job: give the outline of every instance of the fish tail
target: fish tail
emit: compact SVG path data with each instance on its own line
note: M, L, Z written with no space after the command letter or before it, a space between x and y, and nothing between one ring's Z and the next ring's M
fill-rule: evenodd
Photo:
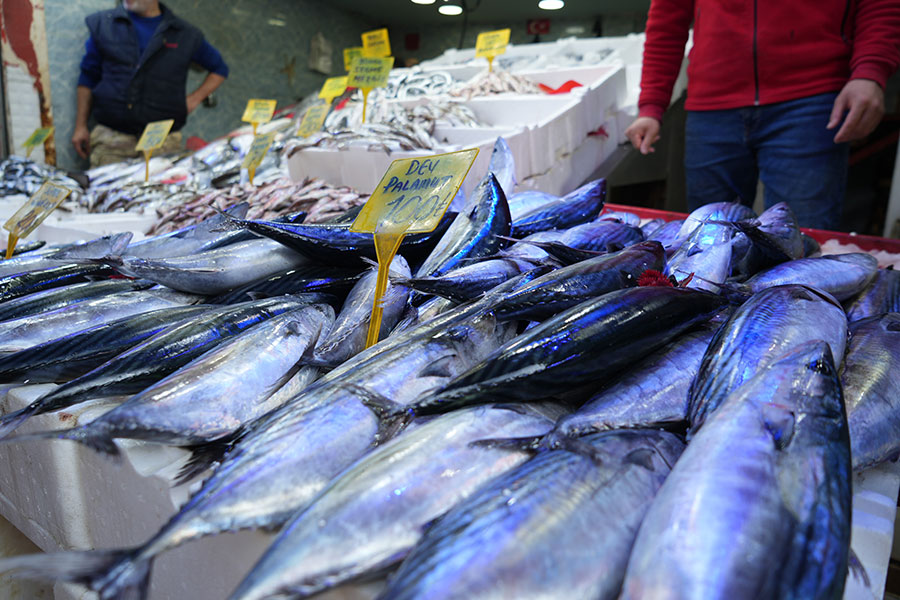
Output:
M248 431L242 427L232 433L207 442L183 447L191 452L191 456L178 473L173 485L177 486L190 481L202 473L214 467L222 461L228 452Z
M72 440L82 444L99 453L115 457L120 456L120 451L113 438L104 430L91 427L88 425L65 430L54 430L29 433L5 438L0 441L5 442L17 442L50 439Z
M549 448L546 442L546 437L542 435L540 436L533 436L509 438L492 438L477 440L470 442L470 446L509 450L512 451L522 451L531 453L535 453Z
M4 415L0 418L0 440L4 440L12 433L23 423L37 412L37 406L32 404L21 409Z
M131 549L124 550L105 550L73 551L48 554L33 554L0 559L0 572L27 579L80 583L100 593L100 597L108 600L130 598L146 599L147 595L150 570L152 559L136 559L138 551Z

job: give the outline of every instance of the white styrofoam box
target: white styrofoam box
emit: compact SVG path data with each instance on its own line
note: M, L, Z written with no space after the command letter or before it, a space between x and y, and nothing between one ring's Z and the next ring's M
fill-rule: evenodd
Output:
M0 580L0 597L9 600L53 600L52 584L15 578L9 575L1 575ZM0 517L0 558L4 558L38 552L38 548L20 532L4 519Z
M528 190L536 190L557 195L563 195L574 190L595 172L600 165L613 153L617 145L613 136L606 138L599 136L591 136L585 138L581 145L574 151L560 157L546 169L527 178L519 181L519 191Z

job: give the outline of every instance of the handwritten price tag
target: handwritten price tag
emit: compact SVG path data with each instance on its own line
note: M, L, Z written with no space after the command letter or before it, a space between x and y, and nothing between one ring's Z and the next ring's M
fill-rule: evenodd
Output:
M480 33L477 38L476 45L476 57L493 57L505 53L509 42L511 29L505 29Z
M363 47L350 47L344 49L343 52L345 70L349 73L354 59L363 56Z
M478 148L425 157L394 160L373 193L351 226L350 231L373 233L379 267L374 301L367 338L367 348L377 342L382 318L382 299L387 287L389 267L406 233L422 233L434 230L456 194L478 154Z
M275 138L276 132L269 132L268 134L256 136L242 162L241 167L248 169L250 183L252 184L256 169L258 168L268 151Z
M269 122L272 118L277 104L277 100L261 99L249 99L241 120L245 122L256 124Z
M354 58L348 78L348 86L360 88L363 94L364 104L363 108L362 121L365 124L368 96L372 88L386 87L394 59L393 57L363 57Z
M29 157L34 148L44 143L52 134L55 128L51 126L52 127L39 128L34 131L25 142L24 146L26 149L26 157Z
M348 77L346 76L339 77L333 77L326 80L319 93L319 97L324 99L329 102L334 98L343 94L347 87Z
M25 203L18 211L11 216L3 226L9 233L6 259L10 258L14 251L17 241L33 232L60 203L71 193L70 189L46 181Z
M330 104L323 104L313 105L307 110L302 119L298 131L298 136L305 138L321 130L330 111Z
M174 120L170 119L161 121L153 122L147 124L135 148L138 151L151 151L160 147L163 145L171 129L174 124Z
M505 53L509 41L511 29L507 29L485 32L478 35L476 43L476 57L480 57L487 58L489 65L489 70L493 71L493 61L496 56Z
M361 35L363 46L363 55L370 57L386 57L391 56L391 50L388 31L385 27L381 29L365 32Z

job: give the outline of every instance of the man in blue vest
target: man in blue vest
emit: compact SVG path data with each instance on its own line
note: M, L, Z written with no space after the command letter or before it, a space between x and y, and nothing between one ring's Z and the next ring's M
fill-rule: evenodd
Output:
M78 81L76 122L72 143L82 159L90 156L92 167L138 156L133 148L147 123L174 118L173 132L160 152L181 149L181 129L185 123L187 115L224 82L229 70L220 53L205 40L200 30L178 17L157 0L123 0L117 8L92 14L86 18L89 35ZM195 62L209 72L202 84L190 94L186 94L186 81L190 64ZM97 124L92 131L88 131L88 117L92 114Z

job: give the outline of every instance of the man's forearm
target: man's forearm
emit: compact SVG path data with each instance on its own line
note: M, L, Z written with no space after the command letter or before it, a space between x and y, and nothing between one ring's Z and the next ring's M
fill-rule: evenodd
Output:
M77 102L75 123L76 127L82 127L87 128L92 102L92 93L91 89L85 86L77 86L76 91Z
M200 103L219 87L225 81L225 77L214 73L208 73L205 79L197 89L188 96L189 100L192 100L195 105Z

